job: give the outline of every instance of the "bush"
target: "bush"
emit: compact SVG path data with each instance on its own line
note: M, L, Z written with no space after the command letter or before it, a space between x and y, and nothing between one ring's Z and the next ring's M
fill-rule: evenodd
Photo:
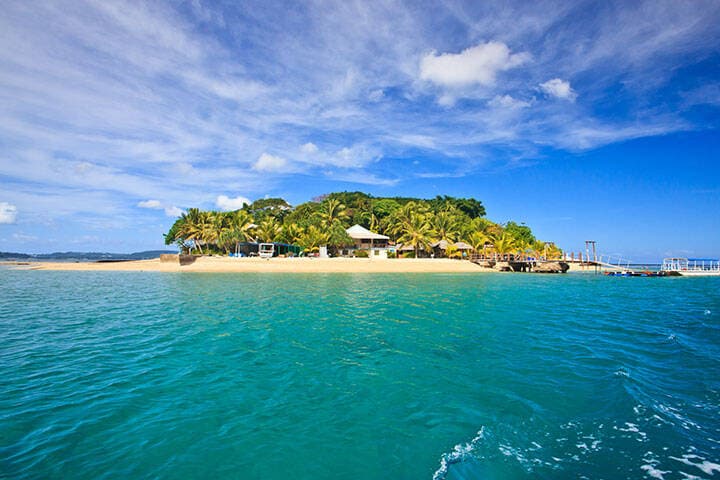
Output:
M397 256L396 252L392 251L388 251L387 254L387 258L392 259L397 258Z
M354 252L354 256L358 258L368 258L369 256L368 252L365 250L357 250Z

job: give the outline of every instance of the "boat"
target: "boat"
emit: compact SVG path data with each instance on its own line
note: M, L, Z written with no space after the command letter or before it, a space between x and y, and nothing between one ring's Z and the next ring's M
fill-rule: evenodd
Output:
M708 258L676 258L665 258L662 265L661 272L666 272L682 276L720 276L720 260Z
M650 270L638 271L625 270L623 271L608 271L603 273L607 276L634 277L658 277L669 276L668 273L661 271L648 271Z

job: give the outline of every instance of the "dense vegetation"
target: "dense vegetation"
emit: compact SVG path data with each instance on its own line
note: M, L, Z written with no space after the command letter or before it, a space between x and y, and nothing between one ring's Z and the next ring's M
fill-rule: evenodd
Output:
M500 254L523 254L556 256L560 253L555 246L538 241L529 227L512 222L502 225L485 218L486 211L481 202L471 198L456 198L448 196L438 196L432 199L396 197L376 197L360 192L339 192L325 195L294 207L281 198L260 199L235 211L227 212L207 211L191 208L176 221L165 236L166 244L176 243L182 250L200 253L217 252L228 253L236 249L240 243L249 241L290 243L298 245L309 251L317 250L319 246L326 245L335 250L353 243L344 230L355 223L390 237L393 242L412 246L414 256L421 251L429 251L434 242L444 240L451 244L458 241L466 242L477 251L494 252ZM451 245L446 253L451 256L456 255L457 251Z

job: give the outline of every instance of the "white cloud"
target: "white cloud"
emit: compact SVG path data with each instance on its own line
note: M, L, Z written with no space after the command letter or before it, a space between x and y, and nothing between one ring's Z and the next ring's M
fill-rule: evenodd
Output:
M164 210L165 214L170 217L177 217L181 216L184 212L185 211L175 206L171 206L169 207L165 207Z
M241 208L246 204L250 205L251 201L249 199L241 196L238 196L234 198L231 198L225 195L221 195L217 197L216 204L219 209L226 211L230 211L237 210Z
M29 235L22 233L14 233L12 237L16 240L22 242L30 242L38 240L38 237L33 235Z
M542 91L551 96L572 101L576 100L577 94L572 89L570 83L559 78L555 78L547 81L539 85Z
M488 103L489 106L495 108L511 109L522 108L526 108L530 106L530 102L517 99L509 95L504 95L500 96L498 95L491 99Z
M271 155L263 152L253 166L253 170L268 172L279 172L285 169L287 162L284 158L276 156Z
M154 209L159 209L163 208L163 207L161 202L157 200L145 200L147 201L142 201L137 204L137 206L141 208Z
M11 224L15 222L17 215L17 210L16 206L6 202L0 202L0 224Z
M318 152L318 148L314 143L308 142L300 147L300 149L303 153L310 154L314 154Z
M164 210L165 214L170 217L177 217L183 214L184 212L183 210L175 206L169 206L164 204L158 200L145 200L147 201L142 201L137 204L138 207L143 208L159 210Z
M377 89L372 91L371 91L368 96L368 100L372 101L373 102L378 102L383 99L385 95L383 90L381 89Z
M464 87L477 84L484 86L489 86L493 84L498 73L518 66L526 62L531 57L525 52L511 54L509 48L502 42L488 42L467 49L458 54L447 53L438 55L434 52L428 54L421 60L420 69L420 78L445 87Z

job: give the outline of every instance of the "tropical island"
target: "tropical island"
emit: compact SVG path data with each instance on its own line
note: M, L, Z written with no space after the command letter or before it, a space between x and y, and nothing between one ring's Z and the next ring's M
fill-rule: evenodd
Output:
M482 202L472 198L457 198L449 196L438 196L432 199L401 197L377 197L361 192L336 192L319 197L294 207L282 198L268 198L257 200L234 211L206 211L191 207L177 219L165 236L166 245L176 244L182 253L231 255L239 252L242 244L264 242L298 246L306 254L316 253L326 245L331 256L367 257L371 247L363 248L347 231L358 226L368 233L387 240L389 258L417 258L430 257L463 258L472 253L505 257L510 256L542 258L561 258L562 252L554 243L540 241L534 235L530 227L512 221L502 224L488 220ZM289 251L290 257L297 252Z
M530 271L551 273L567 271L571 266L564 262L568 256L553 243L537 239L529 226L511 220L503 224L487 219L484 205L477 199L440 196L430 199L403 197L378 197L360 192L336 192L293 206L283 198L262 198L233 211L219 211L190 208L179 216L164 236L165 244L177 246L179 254L163 254L155 259L106 262L33 262L25 267L32 269L73 270L107 270L184 272L376 272L435 272ZM263 256L263 246L270 247L270 254ZM374 261L379 259L403 259L392 261ZM581 262L571 268L585 268Z

